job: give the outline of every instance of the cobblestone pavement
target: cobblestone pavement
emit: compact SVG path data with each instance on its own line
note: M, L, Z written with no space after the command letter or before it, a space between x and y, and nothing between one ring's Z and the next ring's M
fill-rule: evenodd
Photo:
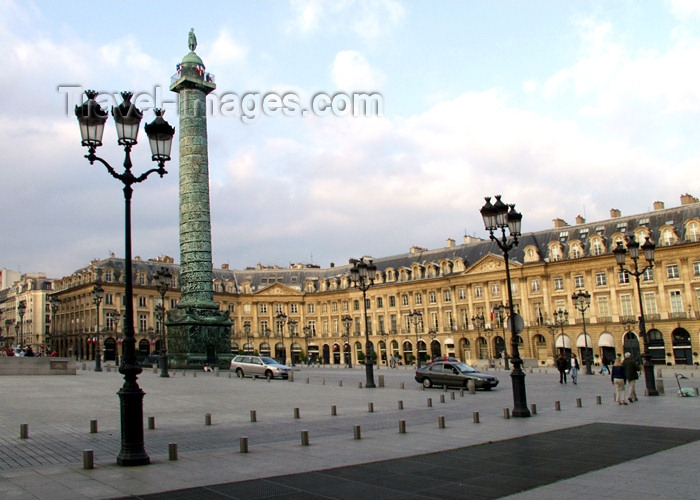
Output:
M364 369L297 367L293 382L229 378L229 373L175 372L169 379L145 369L138 380L144 391L144 425L153 416L156 429L145 429L145 445L153 463L147 467L119 467L115 461L120 448L119 400L116 394L122 383L122 376L114 370L94 373L89 365L75 376L2 377L3 407L0 418L0 498L112 498L271 478L419 455L508 440L600 423L643 426L645 436L649 427L700 430L697 414L700 398L676 398L677 382L670 367L662 372L667 395L654 398L641 397L637 404L620 407L612 401L612 386L607 375L579 376L578 386L560 384L553 370L536 369L526 377L528 404L536 404L537 414L527 419L504 418L504 409L513 407L509 372L496 371L501 382L497 391L470 393L463 391L423 390L413 379L413 369L405 368L375 370L375 381L382 377L385 385L372 390L357 387L365 381ZM651 460L656 470L683 477L683 462L697 465L697 441L663 451L650 449L603 470L614 470L633 460ZM82 452L88 449L94 451L95 469L82 469ZM683 386L700 386L700 373L690 368ZM177 443L179 460L168 460L168 444ZM540 485L500 492L505 495L526 489L536 492L547 486ZM247 437L250 453L240 453L240 437ZM20 424L28 424L29 439L20 439ZM311 446L301 446L300 433L307 430ZM98 433L90 434L90 420L97 420ZM399 420L405 421L406 434L399 434ZM355 426L361 426L361 439L355 439ZM602 472L582 471L578 478ZM441 476L424 477L429 485ZM211 415L211 425L205 425L205 414ZM474 412L479 412L479 424L474 423ZM566 478L551 475L552 482ZM296 407L300 418L293 418Z

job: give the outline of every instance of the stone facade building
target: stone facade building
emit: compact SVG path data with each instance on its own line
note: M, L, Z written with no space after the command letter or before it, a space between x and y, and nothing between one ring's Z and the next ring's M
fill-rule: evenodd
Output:
M657 201L653 211L626 217L612 209L610 219L589 223L579 216L573 226L557 218L553 228L524 234L510 256L514 306L526 325L519 337L521 356L529 366L551 364L556 352L572 350L581 356L588 347L598 363L604 353L609 360L627 350L636 354L643 349L638 330L639 306L635 277L620 272L612 251L618 243L633 235L642 243L648 235L657 244L654 267L640 278L649 343L654 363L687 364L700 362L700 203L693 196L683 195L679 207L667 208ZM476 365L498 358L511 342L502 314L507 295L503 255L491 240L466 237L460 245L448 238L445 247L431 250L413 246L407 253L372 259L377 268L377 280L367 292L370 337L381 364L394 354L408 364L416 356L452 355ZM344 364L346 354L355 365L364 340L362 294L348 283L349 265L336 266L295 265L286 268L259 266L242 270L214 269L212 285L215 302L231 316L231 351L259 352L292 363L310 355L324 363ZM61 354L93 359L95 347L85 342L94 333L96 309L91 299L92 286L99 281L106 293L101 310L105 360L113 360L119 344L119 319L123 304L123 261L112 255L55 282L55 294L61 301L55 317L55 344ZM153 279L154 273L164 266L172 275L173 282L165 297L166 310L178 306L180 267L171 257L134 261L134 292L137 346L142 357L158 351L162 338L154 307L161 301ZM572 293L587 290L592 302L584 317L572 304ZM568 312L562 324L554 321L557 311ZM350 329L346 331L343 320L348 316Z

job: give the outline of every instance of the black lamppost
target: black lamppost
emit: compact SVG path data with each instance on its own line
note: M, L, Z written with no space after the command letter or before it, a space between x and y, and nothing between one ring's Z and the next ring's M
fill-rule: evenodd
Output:
M156 309L157 318L160 323L160 359L159 357L161 372L160 377L169 377L168 368L169 370L168 362L166 340L166 327L165 323L166 313L164 298L172 282L172 275L166 267L161 267L154 275L154 280L161 298L160 309Z
M287 315L283 313L284 312L280 310L276 315L275 317L277 322L277 333L279 333L281 337L284 337L284 326L287 321Z
M75 113L79 122L83 146L89 147L86 157L92 166L96 161L105 166L109 174L122 183L125 203L125 286L126 314L123 329L124 334L122 359L119 370L124 376L124 384L118 393L121 405L121 449L116 459L119 465L132 466L150 464L150 459L145 450L143 434L143 393L136 380L142 369L137 360L135 345L134 325L131 229L131 201L134 184L145 181L150 174L158 173L161 177L167 173L164 167L165 163L170 160L170 151L175 130L163 119L161 110L155 109L156 119L144 128L149 139L152 155L152 160L157 162L158 168L150 169L138 176L132 173L131 149L137 142L138 129L143 115L130 101L132 94L128 92L122 92L123 103L119 106L111 108L117 130L118 144L124 147L125 157L123 165L124 171L120 174L106 161L95 155L96 149L101 146L105 123L108 117L107 111L103 110L96 101L97 92L89 90L85 92L88 100L80 106L76 106Z
M556 365L556 347L555 336L558 329L558 326L554 324L547 325L552 339L553 359Z
M650 241L649 237L645 237L645 242L641 245L647 264L641 271L638 266L638 262L640 255L640 245L633 236L627 237L627 250L623 246L621 241L618 241L617 246L613 251L621 271L626 272L635 276L636 280L640 311L639 324L640 331L644 344L644 352L642 356L644 360L644 368L646 387L648 396L656 396L659 394L655 384L654 372L648 345L644 311L641 290L640 277L648 270L653 268L654 260L655 244ZM626 255L628 250L634 265L634 271L629 270L624 267Z
M345 314L341 320L344 326L345 332L342 336L343 342L343 354L347 368L352 368L352 352L350 342L350 329L353 321L351 316ZM346 346L348 347L348 351L346 351Z
M243 326L246 339L246 343L244 347L244 351L246 354L250 354L249 348L250 344L250 340L252 336L251 329L251 322L249 321L245 321Z
M17 311L19 318L19 323L15 326L18 327L18 336L20 348L23 344L23 318L25 314L26 308L26 300L19 300L17 307Z
M564 325L568 324L568 320L569 314L566 310L559 309L553 313L554 321L555 325L557 325L561 328L562 350L566 347L564 340Z
M104 290L99 284L95 284L92 293L93 302L96 306L96 336L93 343L95 359L95 366L94 371L98 372L102 372L101 359L100 336L100 305L104 297Z
M369 337L369 323L366 304L366 292L374 283L377 269L370 258L366 262L363 256L360 260L350 258L349 263L353 265L350 272L350 281L354 287L362 291L365 329L365 350L366 388L376 388L373 377L373 362L372 349Z
M305 353L307 362L307 366L310 365L309 346L309 340L311 337L313 333L311 327L307 325L303 327L303 332L305 340Z
M52 316L52 326L51 331L52 329L51 341L49 349L50 352L54 352L53 345L57 336L57 332L56 315L60 306L60 300L57 296L53 295L50 297L50 301Z
M3 344L7 342L7 336L3 337L2 334L3 330L1 326L0 327L0 348L4 347L3 346ZM0 310L0 323L1 323L3 312L4 311Z
M572 293L572 300L575 308L582 313L585 354L583 361L586 366L585 375L593 375L591 366L592 362L592 355L589 351L587 339L585 316L585 311L590 307L591 297L589 293L585 291Z
M512 339L511 346L512 357L511 361L513 368L511 375L513 389L514 409L512 413L514 417L530 417L530 411L527 407L525 380L525 374L522 369L522 361L520 357L517 336L522 327L522 320L518 321L519 315L516 319L513 305L511 281L509 265L509 251L518 245L518 238L521 234L521 228L522 214L515 211L515 204L507 205L501 201L501 195L496 195L496 204L491 204L489 196L485 198L486 202L480 211L484 222L485 228L490 234L490 239L496 242L504 256L506 275L506 283L508 292L509 324ZM494 235L499 229L501 232L501 236ZM506 236L506 228L508 228L510 236Z
M421 368L419 350L419 344L418 327L422 322L422 312L413 310L412 312L408 314L409 320L413 323L415 332L416 343L415 347L416 351L416 368Z
M502 304L495 305L493 308L498 317L500 325L502 328L504 340L504 349L503 353L504 365L504 369L508 370L510 368L509 365L507 349L506 335L505 331L506 327L505 320L506 311L506 306ZM507 285L510 286L510 284Z

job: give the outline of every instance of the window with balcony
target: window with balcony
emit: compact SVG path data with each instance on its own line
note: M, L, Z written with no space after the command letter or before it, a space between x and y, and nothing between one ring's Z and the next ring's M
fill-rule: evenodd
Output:
M554 290L559 291L563 290L564 288L564 281L562 277L557 277L553 279L553 282Z
M535 293L539 292L541 289L541 285L540 280L536 278L530 281L531 289L532 292Z
M401 296L402 306L409 306L409 298L407 294L404 294Z
M437 303L436 294L435 292L429 292L429 301L432 305L433 304Z
M422 294L420 293L415 293L414 296L414 301L416 305L421 305L422 303Z
M621 284L629 284L630 282L630 275L628 271L625 270L618 273L618 282Z
M671 314L672 312L673 317L682 317L684 311L683 306L683 302L680 290L673 290L669 292L670 296Z
M481 286L474 286L474 297L478 299L482 298L483 295L482 288Z
M574 285L576 289L580 289L585 288L584 277L583 275L575 275L574 278Z
M444 290L443 294L444 296L444 302L447 303L451 302L451 290Z
M267 304L265 303L261 303L259 307L260 313L262 314L266 314L267 312Z

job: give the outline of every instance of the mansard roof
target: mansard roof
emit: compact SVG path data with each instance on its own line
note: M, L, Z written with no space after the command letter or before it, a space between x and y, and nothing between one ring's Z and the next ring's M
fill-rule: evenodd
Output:
M678 245L687 241L685 222L696 218L700 223L700 203L696 202L675 207L624 217L616 217L602 221L557 227L523 234L519 239L519 244L508 254L511 260L524 265L546 261L551 242L559 242L565 248L561 260L569 260L567 249L572 241L579 241L582 245L586 256L590 255L589 250L591 237L600 235L605 243L604 254L611 254L614 247L613 235L632 235L638 228L645 228L650 232L652 240L659 241L663 227L673 227L678 238ZM316 291L320 291L319 282L349 274L350 264L325 268L309 267L245 269L241 270L225 269L214 269L213 280L235 282L235 292L241 293L240 284L247 283L254 294L278 283L297 291L306 291L308 282L313 283ZM372 259L378 271L384 275L389 268L397 272L402 268L411 269L413 264L424 266L434 264L439 270L441 261L447 260L453 263L460 258L466 270L488 255L502 258L502 252L494 241L478 240L467 243L433 250L417 249L406 253ZM151 284L153 274L163 266L180 279L180 264L159 260L136 260L133 264L134 273L146 272L147 284ZM89 266L76 271L73 275L82 275L98 269L110 268L114 270L116 281L122 281L123 260L110 255L107 259L92 262ZM525 261L525 248L535 247L539 253L537 259Z

